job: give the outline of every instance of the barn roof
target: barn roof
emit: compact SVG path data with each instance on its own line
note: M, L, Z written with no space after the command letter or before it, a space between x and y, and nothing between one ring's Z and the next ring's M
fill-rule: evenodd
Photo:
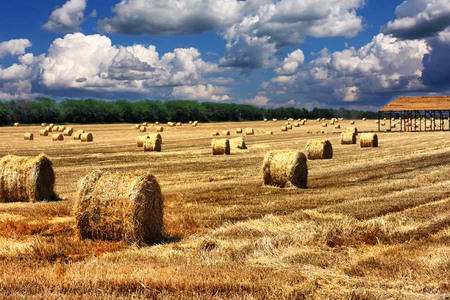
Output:
M396 99L379 110L382 111L409 111L432 110L450 110L450 96L404 96Z

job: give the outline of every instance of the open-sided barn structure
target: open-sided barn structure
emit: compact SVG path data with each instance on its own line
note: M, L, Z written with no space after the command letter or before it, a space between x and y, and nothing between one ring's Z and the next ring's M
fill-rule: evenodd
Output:
M403 96L394 100L382 108L378 113L378 131L450 131L450 96Z

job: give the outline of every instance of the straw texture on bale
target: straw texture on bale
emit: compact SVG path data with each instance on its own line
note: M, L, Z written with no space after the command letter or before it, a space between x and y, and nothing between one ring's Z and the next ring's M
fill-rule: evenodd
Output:
M243 129L241 128L236 128L236 133L243 133Z
M143 150L146 151L151 151L160 152L161 150L161 142L158 138L154 137L150 137L143 140Z
M49 131L46 129L42 129L39 131L39 135L42 136L48 136Z
M92 133L88 133L90 132L86 133L82 133L80 137L81 142L91 142L93 141L93 137Z
M63 141L64 139L64 138L63 134L59 133L56 133L52 135L52 141Z
M361 148L366 147L378 147L378 138L377 134L373 133L362 133L360 137L360 146Z
M245 130L245 134L248 135L254 135L254 129L252 128L246 128Z
M144 145L145 140L150 139L154 139L152 138L158 139L160 144L162 144L162 138L161 134L157 133L155 134L139 136L136 139L136 146L139 147L143 147Z
M212 154L215 155L229 155L230 153L230 143L229 139L213 139L211 144L212 148Z
M4 156L0 161L0 202L14 202L21 201L32 202L44 200L54 200L56 197L53 190L55 179L51 161L44 155L42 154L35 157L22 157L11 155Z
M94 171L82 179L79 184L78 197L74 207L77 232L83 238L118 241L123 240L130 244L142 245L160 241L162 237L163 225L163 196L157 180L151 173L113 173L98 171Z
M340 137L340 141L342 145L347 144L356 144L356 134L355 136L354 132L343 132Z
M333 151L331 142L327 140L311 140L307 142L306 152L308 160L309 159L331 159L333 156Z
M33 140L34 138L34 137L33 133L25 133L24 136L24 140Z
M304 153L295 151L283 152L279 152L271 151L266 154L264 159L262 168L263 174L263 181L265 185L281 187L292 187L307 188L307 175L308 177L307 160Z
M245 141L243 137L235 137L237 138L230 139L230 147L233 149L248 149L246 145Z

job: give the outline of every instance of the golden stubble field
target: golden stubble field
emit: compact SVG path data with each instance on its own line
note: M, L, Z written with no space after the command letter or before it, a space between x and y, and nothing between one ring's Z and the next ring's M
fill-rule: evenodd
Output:
M143 298L184 299L450 299L450 132L394 133L379 133L379 148L361 148L357 145L339 145L339 134L350 122L342 120L340 129L322 128L320 123L311 120L301 127L282 133L280 128L284 121L201 124L195 128L185 124L179 128L164 125L162 153L144 152L135 146L135 139L140 134L132 124L108 125L73 125L74 129L90 130L94 135L94 143L84 143L68 138L61 142L52 142L50 137L38 137L38 126L0 127L0 155L12 154L30 156L45 153L52 161L56 176L55 190L63 200L49 203L0 203L0 299L132 299ZM165 238L163 243L140 248L117 242L81 240L74 235L75 222L71 214L79 179L95 169L118 171L151 171L159 181L165 198L164 208ZM316 139L330 139L334 150L334 159L308 161L309 175L307 189L281 189L262 186L261 162L268 150L305 150L307 140ZM228 156L211 156L211 131L231 130L231 137L242 136L234 132L237 127L255 129L255 136L244 136L249 149L234 151ZM377 126L373 120L355 120L359 131L376 130ZM34 132L35 141L23 141L24 132ZM265 134L270 129L274 135Z

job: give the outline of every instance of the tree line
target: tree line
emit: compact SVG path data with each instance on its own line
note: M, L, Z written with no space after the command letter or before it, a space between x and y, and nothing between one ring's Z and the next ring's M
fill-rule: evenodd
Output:
M265 118L269 119L306 118L312 119L319 118L344 118L348 119L369 118L377 118L377 112L349 110L343 108L337 109L327 109L315 108L309 111L304 108L289 107L285 108L262 108L245 104L202 102L182 100L162 101L147 100L137 101L118 100L114 101L107 101L91 99L69 99L59 102L49 98L39 97L34 100L0 101L0 124L5 125L17 122L28 124L45 122L50 123L124 123L155 122L186 122L196 120L200 122L245 121L261 120Z

